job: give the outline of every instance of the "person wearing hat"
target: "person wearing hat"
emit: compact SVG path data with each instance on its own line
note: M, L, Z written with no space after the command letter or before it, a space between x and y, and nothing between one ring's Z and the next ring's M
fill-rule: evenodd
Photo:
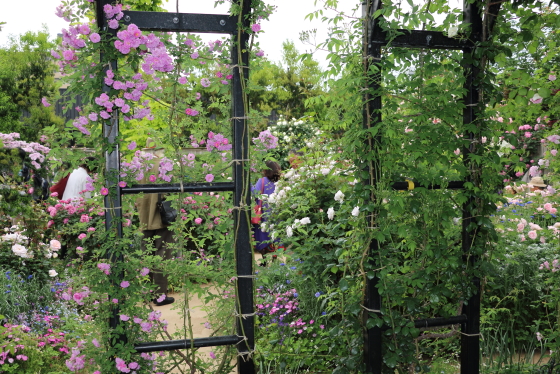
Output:
M537 177L533 177L528 184L528 185L531 189L531 191L542 190L544 190L547 186L544 182L543 178L538 176Z

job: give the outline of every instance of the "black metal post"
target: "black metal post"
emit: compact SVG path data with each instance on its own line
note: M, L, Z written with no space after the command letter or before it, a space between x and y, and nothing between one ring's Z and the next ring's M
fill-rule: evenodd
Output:
M253 374L255 370L253 358L254 342L254 335L253 276L253 252L250 244L251 232L249 222L249 212L247 208L251 205L250 186L250 172L246 166L249 155L249 140L247 114L248 103L243 88L247 82L249 76L248 65L249 61L248 44L249 15L251 11L250 0L236 0L241 6L241 24L237 34L233 34L234 41L232 51L233 76L232 91L233 107L232 111L233 141L234 146L233 155L233 178L235 186L234 193L234 208L235 246L237 274L237 312L239 316L237 320L237 334L245 338L237 345L238 351L238 374Z
M371 72L371 67L381 60L381 46L377 44L373 45L371 41L376 25L373 15L381 6L381 0L375 0L370 3L368 2L363 3L364 27L364 50L366 54L364 70L367 82L367 89L364 97L363 128L368 129L381 123L381 115L382 101L379 93L381 78L381 71ZM364 358L366 369L366 373L381 374L383 361L382 346L382 329L378 326L364 330ZM372 279L367 279L364 300L366 309L363 315L363 322L366 327L370 311L379 315L381 310L382 302L378 287L379 278L376 274ZM371 189L368 191L370 203L375 201L374 189L379 179L380 171L375 158L368 165L368 177L363 183ZM371 268L376 268L375 258L379 251L379 243L376 239L372 239L368 251L368 263ZM368 132L366 149L375 155L379 155L374 149L380 140L379 132L373 139ZM368 219L368 227L376 227L376 212L372 212Z
M105 153L106 165L107 186L110 191L117 190L113 193L111 193L104 198L105 216L105 228L107 231L116 230L117 238L122 238L122 206L120 190L118 185L118 181L111 181L110 175L118 178L120 169L120 156L118 142L116 142L119 132L119 115L118 110L114 110L109 121L103 124L103 135L107 140L109 144L114 144L113 151ZM103 9L104 5L112 3L110 0L97 0L96 5L98 27L102 30L108 30L106 17ZM110 329L115 329L120 322L118 305L115 305L109 321ZM122 261L122 256L115 257L109 250L107 257L110 261L117 262ZM109 64L111 69L116 71L117 67L117 61L113 60ZM120 335L118 339L120 343L126 344L126 335ZM103 88L103 93L109 93L111 88L104 83ZM110 67L106 67L103 71L105 73ZM103 61L103 54L100 56ZM112 31L113 35L116 32Z
M463 312L467 317L467 321L462 325L461 346L461 374L478 374L480 365L480 341L479 337L480 329L480 281L477 277L473 277L473 284L475 288L475 292L463 307ZM464 99L463 124L473 124L477 118L477 107L479 103L479 95L478 88L475 83L480 69L471 62L464 64L466 80L464 84L467 91ZM462 243L463 257L469 262L466 266L473 266L478 259L471 252L476 232L471 226L474 221L473 217L475 210L475 199L471 195L463 205L462 236ZM471 25L470 40L480 41L482 32L482 18L478 7L475 2L470 4L464 1L464 13L463 22ZM466 177L466 182L477 183L473 177L471 167L470 154L475 152L474 145L475 134L468 132L463 137L469 140L469 145L464 150L463 157L469 173ZM472 48L463 49L463 61L472 61Z

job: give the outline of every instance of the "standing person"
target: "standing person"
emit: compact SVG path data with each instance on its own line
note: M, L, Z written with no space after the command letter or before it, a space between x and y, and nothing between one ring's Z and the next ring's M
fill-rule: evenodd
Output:
M279 179L281 174L281 169L279 164L271 161L266 162L267 169L263 170L262 176L252 188L252 194L258 196L262 194L269 195L275 191L276 183ZM256 241L256 245L255 250L262 254L264 254L276 251L276 244L271 242L271 239L269 233L261 230L261 225L255 224L253 227L254 236ZM267 203L263 203L262 209L263 213L269 211ZM264 213L261 219L261 224L266 222L266 216Z
M61 199L63 200L74 199L78 198L83 197L88 199L91 198L91 192L86 190L86 184L90 175L93 171L93 166L96 159L90 156L86 158L85 163L81 165L71 173L68 179Z
M144 194L141 198L137 199L136 204L138 210L140 223L143 235L141 247L143 251L147 251L146 243L151 241L155 250L154 255L159 256L164 260L168 260L172 258L172 249L167 245L175 242L172 231L167 226L162 223L160 212L157 206L159 194ZM150 273L150 277L153 283L157 285L156 295L159 296L153 299L155 306L161 306L170 304L174 302L174 298L167 296L168 288L168 281L167 277L161 270L151 269ZM164 158L163 149L146 148L142 151L154 154L157 157L153 159L154 165L148 174L147 172L140 183L144 184L149 183L149 174L157 175L159 172L159 159Z

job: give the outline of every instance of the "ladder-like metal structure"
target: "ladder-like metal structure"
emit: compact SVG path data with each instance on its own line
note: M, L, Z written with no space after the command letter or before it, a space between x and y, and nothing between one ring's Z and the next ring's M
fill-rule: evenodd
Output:
M233 181L217 183L183 183L148 185L138 185L122 188L116 182L108 187L116 189L116 193L105 196L106 218L106 229L110 230L116 227L118 236L122 238L122 223L121 194L197 192L205 192L232 191L234 196L234 207L235 243L237 279L237 315L242 317L237 317L237 335L155 342L138 344L134 348L138 353L228 345L236 345L238 352L238 374L253 374L255 370L252 353L254 349L253 264L253 252L250 244L251 232L246 211L239 208L250 206L250 194L244 193L243 188L249 186L250 174L244 163L248 158L249 132L243 99L242 80L248 81L248 71L249 55L247 44L250 29L249 18L251 11L250 1L235 0L241 7L241 24L238 25L238 16L233 17L229 15L124 11L123 24L134 24L144 31L207 33L228 34L236 37L231 53L233 69L232 88L232 122L233 144ZM119 176L120 160L118 144L115 144L114 150L106 155L106 171ZM104 127L104 137L113 145L119 134L118 115L114 115ZM96 0L97 12L96 16L98 25L101 30L109 31L103 6L112 2L109 0ZM110 327L115 328L119 322L116 308L110 321ZM117 70L117 61L110 61L111 68ZM104 86L103 92L110 92L110 87Z
M471 55L477 43L483 40L483 29L487 36L493 28L501 3L493 3L483 19L478 4L464 1L463 12L463 23L470 24L471 32L468 39L449 38L441 32L420 30L397 30L400 34L390 40L390 45L394 47L426 49L463 50L466 95L462 98L465 105L463 113L463 124L473 123L477 117L475 112L479 103L479 95L475 80L479 72L479 66L473 65ZM382 59L382 48L388 44L388 33L381 29L373 14L382 7L382 0L371 0L362 2L364 17L364 41L366 48L367 72L372 75L368 77L368 91L364 98L364 106L363 125L366 130L382 122L382 99L379 94L381 79L380 68L376 74L369 73L369 67ZM460 315L447 318L433 318L414 321L417 328L444 326L461 324L461 352L460 356L461 374L479 374L480 361L479 343L480 323L480 279L474 276L472 281L476 291L465 304ZM382 334L386 326L368 328L364 333L364 359L367 373L381 374L383 365ZM469 230L470 225L477 223L473 219L470 209L474 203L472 196L463 204L462 229L461 238L462 242L463 260L474 264L478 259L474 256L468 256L471 250L473 239L473 230ZM365 306L368 310L381 311L382 301L378 288L379 279L377 276L367 281L365 295ZM370 244L369 253L370 262L374 265L374 259L380 248L380 243L374 239ZM465 133L463 138L471 140L471 145L463 151L465 161L473 150L474 133ZM465 181L449 182L447 189L462 189L465 182L473 182L470 174ZM408 190L408 182L398 182L391 185L394 190ZM380 176L380 170L371 170L374 177L368 182L374 187ZM370 217L369 227L375 226L374 213ZM431 185L427 189L440 189L440 185ZM364 326L368 318L368 313L364 313ZM380 131L375 140L380 141Z

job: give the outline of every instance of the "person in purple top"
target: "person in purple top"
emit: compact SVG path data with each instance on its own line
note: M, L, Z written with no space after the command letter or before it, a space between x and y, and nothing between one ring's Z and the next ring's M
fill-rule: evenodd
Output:
M252 195L256 197L261 195L261 190L263 194L270 195L275 191L276 183L279 180L281 171L279 164L271 161L266 162L267 169L263 170L262 175L263 175L252 188ZM262 254L273 252L276 250L277 245L271 242L271 239L268 232L262 231L260 224L253 224L253 231L256 242L255 250ZM267 222L267 214L270 209L267 204L263 202L262 210L264 211L261 219L261 223ZM259 200L257 197L257 204Z

